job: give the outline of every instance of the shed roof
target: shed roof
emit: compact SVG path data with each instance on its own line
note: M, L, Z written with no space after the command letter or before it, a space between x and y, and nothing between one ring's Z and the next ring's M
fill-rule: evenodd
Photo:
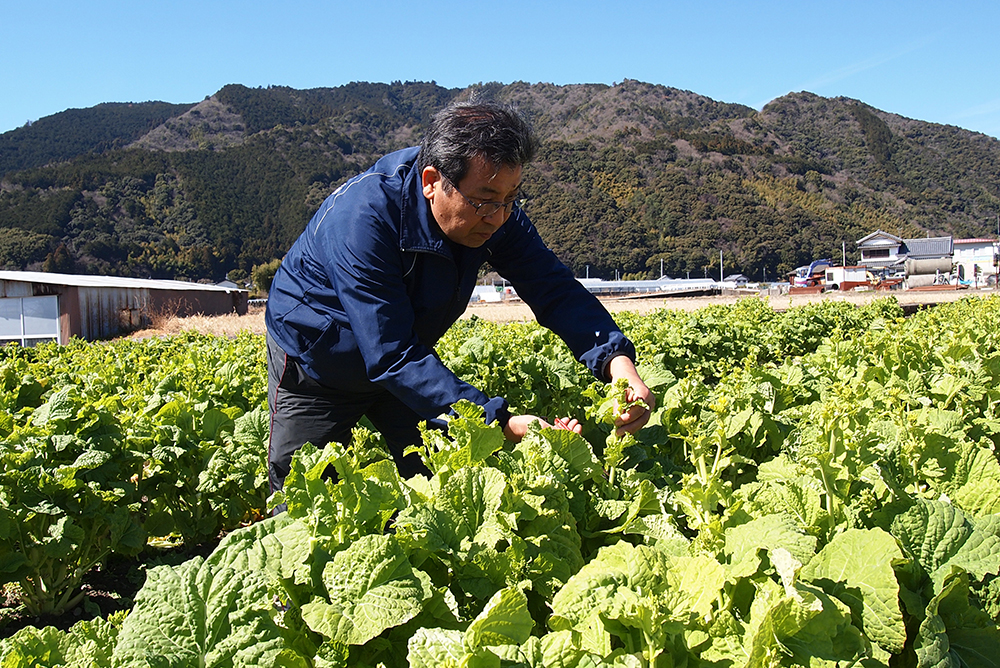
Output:
M131 288L157 290L182 290L220 292L233 292L238 290L229 287L180 281L144 279L125 277L66 274L43 272L19 271L0 271L0 280L62 285L83 287Z

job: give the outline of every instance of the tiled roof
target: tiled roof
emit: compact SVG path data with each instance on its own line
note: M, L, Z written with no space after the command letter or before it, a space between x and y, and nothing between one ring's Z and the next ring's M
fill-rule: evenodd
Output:
M953 252L952 237L939 237L920 239L908 239L904 241L906 250L908 256L913 257L941 257L951 255Z

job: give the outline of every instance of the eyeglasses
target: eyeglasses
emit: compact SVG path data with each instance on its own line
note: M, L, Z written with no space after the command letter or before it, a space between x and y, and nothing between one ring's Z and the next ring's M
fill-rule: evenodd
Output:
M463 193L462 193L452 180L445 177L454 189L465 199L468 204L474 208L477 215L484 218L492 215L503 209L506 216L515 208L523 208L528 198L520 189L514 199L506 202L493 202L489 201L479 203L475 202Z

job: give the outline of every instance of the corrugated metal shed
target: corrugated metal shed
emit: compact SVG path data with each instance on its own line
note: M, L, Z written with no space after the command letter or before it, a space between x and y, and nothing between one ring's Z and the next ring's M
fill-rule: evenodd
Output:
M169 290L182 290L216 292L232 292L232 288L221 286L180 281L130 278L125 277L66 274L43 272L19 271L0 271L0 281L13 281L84 287L134 288L154 290L160 289Z
M122 277L62 274L39 272L0 271L0 339L31 343L29 339L48 340L55 338L62 344L74 336L90 340L111 338L148 325L157 314L185 316L194 314L217 315L229 313L247 313L247 291L227 287L175 281L141 279ZM58 313L58 337L51 336L44 321L56 309ZM57 299L58 309L52 306L52 297ZM16 334L20 316L20 337ZM35 312L46 314L38 317L31 316Z

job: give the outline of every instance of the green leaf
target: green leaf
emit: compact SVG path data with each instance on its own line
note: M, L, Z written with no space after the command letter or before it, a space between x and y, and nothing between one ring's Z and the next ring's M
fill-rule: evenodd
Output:
M978 516L1000 513L1000 466L993 448L986 448L968 444L963 450L952 479L947 485L941 485L957 505L971 515ZM961 481L960 486L953 483Z
M506 478L498 469L473 467L460 469L450 476L439 493L430 503L416 504L402 511L396 521L397 529L408 543L414 543L429 551L445 550L457 555L466 555L474 545L492 547L499 541L509 536L509 530L499 517L506 485Z
M780 666L790 652L793 658L793 665L813 665L818 660L830 662L854 660L863 651L864 645L860 633L851 623L851 614L847 606L814 587L796 582L800 564L792 558L786 550L779 548L772 553L772 559L783 580L783 587L769 580L761 582L751 608L751 621L746 632L744 651L749 658L748 667Z
M460 450L467 452L467 456L463 458L462 465L476 464L482 462L495 452L503 447L504 439L503 433L497 424L488 425L482 420L483 408L465 400L456 403L453 408L460 417L450 420L448 424L448 433Z
M212 553L206 560L206 564L216 569L227 568L238 570L264 571L284 567L292 568L305 559L301 544L303 539L290 540L287 536L297 530L307 530L305 523L294 520L286 512L280 514L230 532L221 540ZM289 544L294 545L294 549L289 549Z
M519 645L527 641L534 626L533 620L528 610L527 596L518 588L506 588L494 594L481 613L470 623L465 636L465 644L470 652L485 646L514 644Z
M146 583L137 595L135 607L124 622L114 654L114 666L140 666L182 668L230 668L281 665L278 656L287 651L280 628L272 620L273 607L266 583L259 573L222 567L217 570L197 557L176 567L160 566L148 570Z
M944 578L950 574L952 567L957 567L969 573L978 582L987 576L1000 574L1000 518L993 516L969 520L962 511L949 504L939 501L920 501L907 511L894 519L891 530L907 553L912 555L934 582L935 592L939 592Z
M22 628L9 638L0 642L0 667L10 668L112 668L111 655L117 639L121 618L120 613L106 620L101 618L78 622L65 632L50 626L40 629L30 626Z
M762 480L759 474L758 481L744 485L737 490L736 496L745 500L744 507L745 511L752 516L759 517L772 514L787 514L793 518L799 530L813 534L826 529L829 523L829 515L823 507L822 494L812 479L799 476L781 480Z
M234 425L233 438L236 442L247 445L265 446L269 439L270 427L270 416L268 411L261 406L235 419Z
M213 442L219 441L225 433L232 432L234 425L234 421L224 412L216 408L210 408L201 414L200 418L201 422L201 432L202 440Z
M64 422L72 419L76 412L76 405L75 401L78 391L74 386L66 386L52 393L44 404L34 411L31 422L37 426L46 426L54 422Z
M459 668L464 666L464 660L467 654L464 642L464 635L462 631L433 628L419 628L408 642L408 661L411 668Z
M668 575L670 590L664 596L673 616L678 617L683 614L690 613L694 619L704 620L712 617L730 576L726 568L710 555L698 555L690 557L682 556L677 558Z
M302 616L311 629L334 641L349 645L362 645L386 629L405 623L421 611L423 601L431 597L434 592L421 572L413 570L405 555L392 536L362 536L347 549L335 554L333 560L325 565L323 575L329 598L328 602L319 596L302 606Z
M880 529L863 530L849 529L835 536L802 570L799 576L823 588L827 593L838 598L850 607L854 616L862 621L862 630L871 640L892 653L902 652L906 638L906 631L899 603L899 586L892 566L900 562L903 556L894 538Z
M741 525L728 528L725 533L725 551L729 555L735 576L748 576L756 572L759 561L756 554L760 550L772 550L783 547L800 563L808 562L815 553L817 539L802 532L793 518L783 514L766 515Z
M587 479L593 479L600 474L601 468L591 446L582 436L571 431L559 429L546 429L538 432L538 437L549 445L552 451L566 462L572 475Z
M669 585L668 573L676 558L656 547L634 546L625 541L601 548L593 560L580 569L554 597L551 605L553 614L567 621L568 627L583 632L596 616L615 618L630 611L640 591L647 595L655 595L664 591ZM560 627L552 630L563 630L560 622Z
M969 605L968 574L955 571L944 579L940 592L928 603L925 618L921 623L914 644L919 668L938 668L964 666L988 668L1000 666L1000 631L995 623L988 615Z

